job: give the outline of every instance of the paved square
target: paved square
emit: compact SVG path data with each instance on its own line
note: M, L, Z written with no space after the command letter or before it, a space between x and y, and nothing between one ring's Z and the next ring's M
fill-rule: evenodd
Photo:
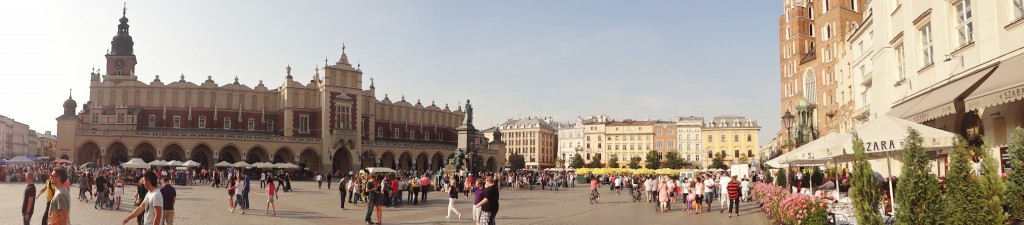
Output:
M501 208L497 218L498 224L678 224L683 222L695 224L743 224L748 225L771 224L753 203L741 202L741 217L731 218L717 211L696 215L683 213L676 205L670 213L656 213L652 203L633 203L625 191L619 196L603 188L601 203L591 205L588 201L589 192L585 186L565 191L543 191L539 189L532 191L518 191L502 190ZM258 181L252 184L256 187L250 194L253 209L243 214L228 212L227 194L225 190L212 188L208 185L176 186L179 197L175 209L175 224L363 224L366 207L365 202L355 206L348 205L348 210L340 211L338 190L317 189L315 182L293 182L294 192L283 193L277 202L277 217L263 214L266 199L264 190L260 189ZM461 198L456 201L456 208L464 214L462 219L444 219L448 201L446 193L432 192L428 194L428 205L383 208L383 224L474 224L471 218L471 199ZM92 202L86 203L77 201L77 184L72 189L72 224L118 224L132 209L129 204L134 198L125 195L120 211L92 209ZM1 183L0 196L9 196L0 204L0 224L20 224L18 215L24 183ZM39 225L45 203L38 200L32 223ZM125 194L134 194L134 188ZM713 209L718 211L717 200Z

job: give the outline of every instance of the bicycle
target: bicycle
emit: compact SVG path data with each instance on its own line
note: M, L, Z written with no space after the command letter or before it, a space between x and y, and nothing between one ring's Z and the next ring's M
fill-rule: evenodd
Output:
M590 204L594 204L599 202L599 194L596 189L594 190L592 190L590 197Z
M642 201L640 190L635 188L630 191L632 196L633 202L637 202Z

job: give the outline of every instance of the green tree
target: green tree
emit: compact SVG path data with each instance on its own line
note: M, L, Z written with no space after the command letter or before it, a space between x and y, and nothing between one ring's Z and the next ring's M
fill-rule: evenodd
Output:
M1024 128L1017 128L1014 133L1008 151L1009 158L1010 158L1008 175L1005 182L1007 190L1004 201L1010 217L1015 219L1024 218Z
M509 162L511 169L515 170L524 169L525 167L525 157L517 153L512 153L509 157Z
M867 158L862 140L855 135L853 141L853 147L855 155L855 162L851 180L851 187L849 193L855 209L854 214L859 224L869 224L871 225L882 224L879 208L880 196L878 186L879 182L873 175L873 171L870 164L867 162Z
M905 145L902 154L903 165L900 179L897 183L895 199L900 208L895 214L897 224L936 224L940 222L942 213L940 194L936 175L931 173L931 166L928 155L922 145L922 139L919 133L913 129L909 129L904 141Z
M711 164L710 168L715 169L728 169L728 166L724 164L723 160L724 156L723 154L719 153L717 154L715 154Z
M1002 208L1004 195L1006 191L1005 185L1001 179L997 163L999 160L992 157L991 148L987 140L980 148L974 148L976 155L981 159L980 172L978 179L980 186L979 191L982 197L979 204L982 224L1001 224L1005 223L1007 216ZM983 141L988 139L981 138Z
M661 154L655 150L650 150L646 155L645 160L646 158L646 163L645 168L652 169L658 169L660 166Z
M981 217L983 217L980 205L978 201L983 198L982 194L978 189L980 184L976 178L972 177L972 169L969 163L968 155L971 147L964 138L958 137L954 142L954 147L949 159L949 169L946 176L945 203L945 224L955 225L983 224Z
M565 160L560 157L559 154L555 154L554 159L556 163L556 167L558 168L562 168L565 167Z
M571 160L570 163L569 167L574 168L583 168L584 160L583 162L582 156L578 153L576 153Z
M787 185L788 179L787 170L781 168L777 170L777 177L775 180L775 185L785 188L788 192L789 188Z
M593 156L590 164L590 168L601 168L601 155L602 154L598 153Z
M682 159L680 155L676 152L673 151L666 154L666 159L662 167L663 168L680 169L684 164Z
M639 162L640 164L641 158L638 156L633 156L632 158L631 156L628 166L631 169L639 169L640 167Z
M610 168L619 168L618 158L616 154L612 154L608 161L607 166Z

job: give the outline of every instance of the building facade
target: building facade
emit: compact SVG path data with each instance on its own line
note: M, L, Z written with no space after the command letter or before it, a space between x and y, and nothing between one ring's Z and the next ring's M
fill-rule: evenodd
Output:
M524 156L526 167L531 169L550 168L555 166L555 161L558 149L558 136L557 123L554 122L551 117L528 117L523 119L511 119L498 126L498 130L504 135L504 139L509 154L514 153Z
M702 129L704 121L702 117L689 116L687 117L679 117L676 123L677 135L677 148L681 152L680 157L687 162L695 165L701 163L702 137Z
M750 163L757 159L756 156L760 155L761 147L758 142L758 135L760 128L757 122L740 116L732 116L726 115L715 117L709 121L705 122L702 128L702 135L704 136L705 156L702 167L706 168L711 165L713 158L717 155L721 155L724 163L728 165L732 163Z
M606 146L605 153L602 157L604 162L613 155L618 157L620 162L629 162L632 157L640 157L642 166L647 164L646 155L649 151L654 150L654 139L655 133L654 128L655 122L651 121L640 121L624 120L624 121L607 122L605 135L606 141ZM620 163L620 167L626 167L628 163Z
M675 122L660 121L656 121L653 128L654 134L653 138L654 142L654 150L660 154L662 160L668 159L666 157L669 152L676 152L676 154L679 154L678 150L675 144L677 140L676 133L677 131Z
M102 165L117 164L136 157L145 160L195 160L207 168L220 161L291 162L318 171L346 171L373 166L421 170L442 168L457 149L457 127L466 120L466 112L432 104L412 103L403 97L393 102L387 95L378 100L372 78L367 89L363 88L363 71L350 64L343 45L341 55L336 62L317 68L308 83L301 83L293 76L290 66L285 67L283 84L276 88L268 88L262 81L252 87L239 83L237 76L232 84L216 84L211 76L199 83L188 82L183 75L177 80L162 81L158 75L149 83L141 82L135 71L138 64L127 18L123 13L106 59L105 71L91 71L90 76L90 96L79 112L77 102L70 98L64 103L64 113L58 118L57 157L70 159L76 163L95 162ZM495 170L504 162L503 149L479 149L487 170ZM468 142L489 143L481 139Z
M580 153L585 163L589 165L594 163L601 164L605 163L610 155L606 154L606 140L604 139L606 136L607 124L611 121L610 120L593 121L595 122L584 123L584 149L582 153Z
M839 62L847 53L850 48L846 38L847 34L855 29L861 22L865 0L783 0L783 15L779 17L781 107L780 116L788 112L796 116L796 124L787 131L777 132L777 138L784 140L785 150L792 150L797 145L808 142L822 136L840 131L845 124L837 121L850 117L853 106L847 106L844 95L849 95L852 91L849 85L844 86L839 84L844 68L850 67Z
M47 131L44 133L37 133L38 140L39 146L36 154L40 156L50 157L52 159L56 157L53 154L56 147L56 137L51 131Z
M562 161L567 168L575 154L582 153L585 139L584 134L584 119L578 116L575 121L572 123L559 124L557 128L558 148L558 159Z
M32 146L35 141L35 133L29 129L28 125L17 121L12 118L0 115L0 155L2 158L9 159L18 156L34 156L34 150Z

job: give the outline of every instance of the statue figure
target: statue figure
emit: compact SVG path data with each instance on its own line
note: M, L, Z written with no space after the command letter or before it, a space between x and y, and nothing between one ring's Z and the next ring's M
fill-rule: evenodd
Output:
M465 109L466 108L464 120L463 124L470 125L472 124L473 111L472 106L469 99L467 99L466 105Z
M457 150L456 150L453 156L450 160L451 164L457 169L461 169L464 164L465 154L464 150L463 149L459 149Z

